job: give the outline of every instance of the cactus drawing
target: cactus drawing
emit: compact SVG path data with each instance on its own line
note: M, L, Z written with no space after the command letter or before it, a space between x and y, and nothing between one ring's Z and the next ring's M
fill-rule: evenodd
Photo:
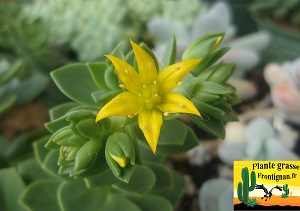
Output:
M242 203L247 204L247 203L249 200L249 192L253 191L255 189L256 181L256 175L254 171L252 171L250 176L251 181L251 185L249 187L249 172L247 167L243 168L241 173L242 175L243 184L242 182L239 182L238 185L237 191L238 195L238 198Z
M288 184L284 184L286 185L283 185L283 189L284 193L282 193L281 197L283 198L287 198L289 194L289 191Z

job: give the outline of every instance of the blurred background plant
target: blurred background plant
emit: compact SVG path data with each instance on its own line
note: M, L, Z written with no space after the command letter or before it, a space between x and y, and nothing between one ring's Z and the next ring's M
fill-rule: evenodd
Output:
M259 28L268 31L272 36L272 38L269 47L263 51L263 56L262 58L265 63L274 62L274 61L281 62L296 59L299 55L300 51L297 45L300 40L300 17L299 13L300 9L300 2L296 0L287 1L277 0L274 1L270 0L265 1L258 1L254 2L251 6L251 13Z

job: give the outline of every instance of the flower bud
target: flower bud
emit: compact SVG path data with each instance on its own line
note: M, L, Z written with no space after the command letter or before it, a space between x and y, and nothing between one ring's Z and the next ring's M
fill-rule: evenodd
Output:
M110 168L115 176L122 181L128 183L132 174L133 170L133 166L135 163L135 148L133 142L130 137L126 134L124 133L118 132L113 134L107 139L107 141L105 150L105 154L106 160Z
M182 56L182 60L186 60L196 58L203 58L218 47L224 36L224 33L216 33L212 34L209 34L205 36L204 36L197 40L186 49Z
M95 120L97 112L90 110L81 109L83 110L74 110L67 114L66 120L70 122L69 125L62 128L54 133L46 145L46 147L51 149L55 149L60 148L60 153L58 163L60 167L59 174L68 174L71 176L77 175L85 171L93 164L97 157L97 154L100 150L102 146L102 138L105 134L105 130L100 122L96 123Z

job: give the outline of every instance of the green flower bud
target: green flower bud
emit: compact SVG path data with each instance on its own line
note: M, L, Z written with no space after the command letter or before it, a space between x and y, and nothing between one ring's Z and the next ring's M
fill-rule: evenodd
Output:
M97 157L97 155L100 150L102 146L102 138L105 134L105 130L101 122L96 123L95 120L97 112L90 110L83 110L78 110L72 111L68 114L66 120L70 122L70 124L62 128L54 133L46 145L47 148L53 149L60 148L60 154L58 164L60 167L59 174L69 174L70 176L77 175L85 171L93 164Z
M222 40L224 36L224 33L215 33L213 34L209 34L200 38L197 40L186 49L182 56L182 60L186 60L196 58L202 58L202 59L217 48Z
M133 172L133 167L135 163L135 158L136 154L135 149L133 142L130 137L126 134L124 133L119 132L112 134L107 140L105 151L105 154L106 160L110 168L115 176L122 181L128 183Z

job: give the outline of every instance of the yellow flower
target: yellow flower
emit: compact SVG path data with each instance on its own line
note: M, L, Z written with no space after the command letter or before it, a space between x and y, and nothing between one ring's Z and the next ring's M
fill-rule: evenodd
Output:
M137 73L131 65L120 59L111 55L107 55L114 66L119 76L121 82L120 86L125 91L115 97L100 110L96 118L97 121L110 116L127 116L131 119L138 114L138 123L141 130L142 130L147 141L154 154L155 154L159 136L163 120L163 113L166 117L170 113L189 113L201 116L199 112L190 100L178 93L170 91L181 83L181 81L202 59L194 59L188 60L168 66L159 72L152 57L142 48L130 40L133 49L138 67L139 73Z

